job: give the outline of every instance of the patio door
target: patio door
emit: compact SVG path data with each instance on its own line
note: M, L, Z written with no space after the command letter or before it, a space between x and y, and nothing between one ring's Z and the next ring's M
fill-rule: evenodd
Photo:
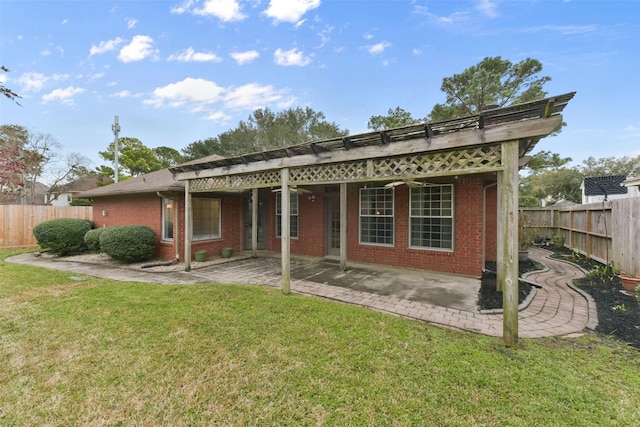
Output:
M266 202L262 199L259 198L258 211L258 223L257 230L258 244L257 249L262 250L266 249L266 210ZM253 206L252 198L249 198L245 200L245 208L244 217L245 221L244 232L244 245L246 250L252 250L252 204Z
M340 201L338 196L329 196L325 198L326 205L325 226L325 251L328 256L340 256Z

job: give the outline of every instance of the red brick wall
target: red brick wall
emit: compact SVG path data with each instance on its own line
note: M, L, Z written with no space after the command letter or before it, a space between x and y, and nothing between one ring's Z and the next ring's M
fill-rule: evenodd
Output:
M483 226L483 203L484 183L482 177L470 175L461 177L454 184L455 202L454 251L415 249L409 247L409 224L408 201L409 191L406 186L398 186L395 191L395 242L393 246L359 244L359 187L355 185L348 185L348 260L358 262L373 263L475 276L480 276L482 268ZM316 197L315 202L310 202L307 195L301 195L299 200L300 206L300 238L291 240L291 254L322 256L326 253L324 236L325 218L324 194L322 188L313 190ZM275 195L269 202L267 217L275 230ZM280 251L280 239L276 238L273 230L268 239L268 250ZM488 234L487 244L495 254L495 232ZM495 214L489 221L495 231Z
M481 176L461 176L454 184L454 194L455 200L454 251L444 251L409 248L408 187L398 186L395 191L395 242L393 247L359 244L359 186L348 185L348 261L382 264L475 276L481 276L483 241L483 220L486 225L485 257L489 260L495 259L496 222L495 218L496 194L495 187L487 188L487 202L483 204L485 182ZM95 198L94 203L94 219L98 227L119 225L140 224L151 226L161 237L161 198L154 194L143 195ZM310 194L299 194L299 238L290 240L292 254L322 257L325 253L325 187L310 187L316 200L309 200ZM192 252L206 248L211 256L219 256L223 247L232 247L236 252L244 250L244 200L240 197L222 197L222 238L192 243ZM176 193L178 204L174 242L159 242L157 255L164 259L173 259L177 251L182 261L184 249L184 202L182 194ZM267 227L266 246L268 250L279 252L281 248L280 239L275 237L275 193L268 192L268 200L265 205ZM108 216L102 217L101 210L108 210ZM486 220L482 219L486 212Z
M177 218L174 218L174 241L162 241L162 198L154 194L146 194L100 197L94 199L94 220L96 227L130 225L145 225L151 227L156 232L158 239L156 256L162 259L174 259L177 253L180 260L184 261L184 195L176 193L177 208L175 212ZM192 254L198 250L208 250L210 256L219 256L223 247L232 247L236 253L243 250L242 239L242 199L238 197L225 197L221 199L222 230L220 239L192 242ZM109 213L105 217L101 212L105 210Z

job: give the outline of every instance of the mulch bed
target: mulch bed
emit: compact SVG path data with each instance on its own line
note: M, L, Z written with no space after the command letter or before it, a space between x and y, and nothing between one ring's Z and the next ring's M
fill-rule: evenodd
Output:
M494 273L496 270L496 266L495 262L487 262L485 267L486 271L482 274L479 296L479 306L481 310L499 309L503 309L503 293L496 290L496 277ZM519 273L520 277L527 272L544 268L543 266L531 261L519 263ZM519 299L518 304L521 304L531 292L532 288L528 283L520 281L519 286Z
M573 284L593 297L596 304L598 316L598 324L596 332L619 340L635 348L640 349L640 300L635 296L631 296L624 293L619 278L607 271L604 265L566 249L559 250L555 249L553 257L575 263L590 272L584 278L575 280ZM479 300L480 309L502 308L502 293L495 291L495 275L485 274L482 279ZM523 263L520 267L520 275L527 271L535 270L537 266ZM524 288L529 285L520 282L520 302L522 302L528 293ZM487 265L486 269L495 271L495 264Z

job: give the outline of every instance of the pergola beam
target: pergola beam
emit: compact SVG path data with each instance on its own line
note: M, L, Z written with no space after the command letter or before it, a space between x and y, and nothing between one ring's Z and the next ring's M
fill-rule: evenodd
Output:
M245 174L268 170L276 170L286 167L295 167L361 160L365 158L372 159L424 152L457 150L461 148L494 144L514 139L532 138L532 139L544 137L557 128L562 122L562 116L554 115L548 118L524 120L493 127L440 134L428 138L424 137L395 142L387 144L310 154L306 154L289 157L268 158L263 154L262 159L246 164L239 164L195 171L177 171L174 175L177 180L214 177L237 174Z

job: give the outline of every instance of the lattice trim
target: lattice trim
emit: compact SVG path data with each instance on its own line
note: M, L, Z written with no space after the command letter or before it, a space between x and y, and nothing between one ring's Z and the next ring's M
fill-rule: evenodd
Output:
M368 160L364 160L294 168L290 168L290 183L294 185L306 185L345 182L360 182L368 180L380 180L386 178L401 178L424 177L478 171L499 170L501 166L500 145L487 147L477 147L444 152L426 153ZM276 187L281 186L281 173L278 169L250 174L195 179L191 181L191 191L196 192L230 190L244 190L253 188Z

